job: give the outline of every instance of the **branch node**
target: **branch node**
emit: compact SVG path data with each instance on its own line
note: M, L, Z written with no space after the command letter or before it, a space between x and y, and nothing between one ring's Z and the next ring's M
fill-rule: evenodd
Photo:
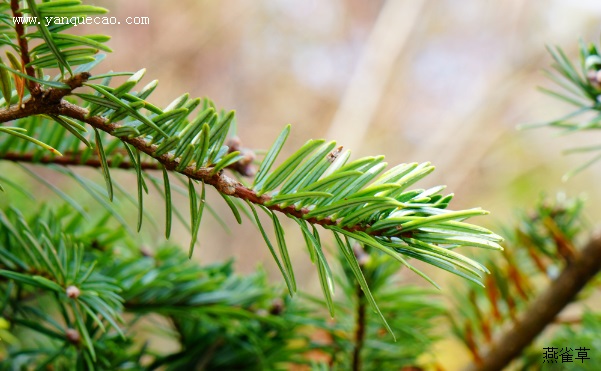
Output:
M220 175L218 178L216 186L221 192L227 195L234 195L236 192L236 187L238 183L237 181L224 175Z

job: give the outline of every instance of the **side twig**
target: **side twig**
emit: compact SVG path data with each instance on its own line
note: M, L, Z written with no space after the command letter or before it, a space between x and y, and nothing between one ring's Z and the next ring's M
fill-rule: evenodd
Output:
M483 356L480 363L469 365L466 370L488 371L501 370L520 354L548 325L552 324L557 315L568 305L585 286L601 269L601 234L596 234L581 251L577 252L574 258L566 267L557 279L541 294L537 297L509 331L499 338L489 349L487 354Z
M362 369L361 352L364 346L367 322L366 311L366 304L367 306L365 295L360 285L356 284L355 290L357 302L357 309L355 331L355 342L353 351L352 368L353 371L359 371ZM365 262L369 257L361 246L356 245L353 250L362 271L364 270Z
M365 295L360 287L357 283L356 288L357 307L355 335L355 341L353 353L352 370L355 371L359 371L362 369L361 364L361 352L363 348L365 338L366 322L366 304Z
M35 77L35 72L33 66L27 66L31 61L29 55L28 45L27 40L25 36L25 29L23 24L17 22L15 25L15 30L17 35L20 51L22 66L26 66L24 72L31 77ZM32 95L33 96L37 96L41 93L41 89L40 85L36 82L31 80L27 80L27 85ZM11 0L11 10L14 17L21 17L23 16L21 12L19 12L20 6L18 0Z
M8 152L3 155L1 159L20 163L43 164L52 164L62 166L79 166L95 168L102 168L101 160L97 157L88 158L84 160L80 154L69 152L63 153L63 156L45 155L38 158L33 153L22 153ZM248 164L237 162L227 167L243 176L252 176L252 168L249 170ZM107 158L107 163L110 168L126 169L127 170L136 168L130 161L125 161L117 162L110 158ZM162 166L157 162L142 161L138 166L144 171L153 170L161 170Z

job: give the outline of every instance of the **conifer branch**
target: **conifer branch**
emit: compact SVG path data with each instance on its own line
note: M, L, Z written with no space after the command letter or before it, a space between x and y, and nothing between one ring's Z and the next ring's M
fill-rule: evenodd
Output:
M223 173L212 174L212 168L201 168L197 170L191 165L180 171L175 170L180 163L169 154L158 156L153 155L158 146L150 144L142 138L119 138L123 141L155 159L169 171L176 171L189 178L204 182L214 187L222 194L233 196L287 215L302 218L311 211L307 208L297 209L293 206L281 207L277 205L264 205L272 198L265 194L261 195L237 181ZM63 100L54 103L58 97L67 95L70 91L63 89L48 88L43 94L41 99L29 99L22 104L24 108L13 106L6 110L0 110L0 123L35 115L46 114L60 115L79 120L88 124L111 135L120 125L113 123L109 123L102 116L88 116L88 110ZM36 162L47 163L52 163L60 165L77 165L73 158L46 157ZM309 223L324 226L336 226L336 221L329 218L319 219L314 217L304 219ZM2 158L14 161L32 162L32 156L26 155L8 154ZM368 230L369 226L354 225L342 228L351 232ZM94 167L102 167L99 159L89 159L85 164ZM83 76L76 77L66 83L71 86L78 87L71 81L84 82ZM127 169L131 168L130 163L125 162L118 167ZM154 170L160 168L156 165L147 164L146 168ZM382 234L380 232L370 233L375 236Z
M489 371L502 370L514 359L519 356L522 352L548 325L553 323L556 317L598 273L601 269L601 234L596 234L589 241L583 249L577 253L574 258L551 285L533 301L529 307L508 331L490 346L487 354L483 356L480 362L469 365L465 371L485 370Z
M264 206L273 211L277 211L286 215L305 219L308 223L325 227L337 225L337 221L329 217L321 219L316 217L303 218L312 210L305 207L297 210L293 205L282 207L278 205L266 205L272 198L266 194L261 195L222 172L212 174L212 168L203 168L195 169L194 166L189 166L182 170L177 170L179 162L169 153L158 156L154 154L158 146L149 143L143 138L135 138L121 137L120 140L131 145L140 151L155 159L168 170L177 172L189 178L203 182L212 186L223 194L236 197L254 204ZM22 106L12 106L8 109L0 111L0 124L5 122L36 115L47 114L64 116L84 122L111 135L121 126L117 124L108 122L105 118L98 116L89 116L89 110L61 99L86 82L90 75L86 73L81 73L64 82L72 88L66 89L49 88L44 90L42 95L39 99L31 98L24 102ZM78 165L73 157L44 157L36 162L45 163L52 163L60 165ZM31 162L34 157L27 155L7 154L4 159L15 161ZM371 225L352 225L341 228L351 232L367 232ZM97 159L88 159L85 164L94 167L101 167L101 161ZM143 169L159 169L158 165L146 164ZM381 236L383 231L373 231L368 233L373 236ZM118 166L127 169L131 168L131 164L126 162ZM408 232L405 237L411 237L414 232Z
M75 119L115 138L139 152L148 155L160 164L160 168L212 186L225 197L232 196L258 206L268 213L275 212L282 213L300 223L307 243L321 249L318 237L307 235L309 231L303 223L318 225L370 245L388 254L436 286L432 280L400 257L398 253L419 259L478 283L482 273L488 272L481 264L437 245L464 245L496 249L500 249L500 237L486 229L462 222L465 218L488 213L479 209L456 211L444 210L453 196L436 194L445 187L436 187L426 190L402 191L434 169L428 164L402 164L390 170L375 180L370 186L365 186L384 169L383 157L364 158L345 165L348 151L338 166L333 164L340 151L340 147L329 154L335 143L322 144L315 153L310 155L322 142L310 141L275 170L268 172L287 135L287 127L263 161L252 188L244 185L224 173L223 168L233 166L235 170L248 171L249 158L218 142L226 139L212 139L220 129L211 128L198 117L185 128L203 126L201 134L205 139L203 150L194 156L206 156L198 162L190 162L191 155L184 156L177 150L166 150L175 138L177 149L187 145L190 135L179 133L168 137L161 133L161 129L136 112L129 113L149 127L154 127L154 138L140 135L139 130L148 130L141 126L136 127L126 122L122 125L110 120L121 110L131 110L111 92L117 93L121 88L103 88L97 85L89 85L105 96L106 100L98 100L90 95L73 94L114 108L115 113L107 117L93 114L90 110L62 99L79 87L85 85L90 75L82 72L63 82L68 88L49 87L38 97L31 97L22 104L0 111L0 123L29 116L44 115L54 118ZM110 164L101 142L96 138L98 149L93 159L86 155L88 165L102 168L110 196L112 187L108 171ZM74 161L73 157L53 162L57 157L45 157L39 152L32 157L25 153L18 154L5 152L9 159L52 163L66 165ZM272 214L278 235L278 245L290 270L282 232L276 217ZM138 175L138 199L141 206L142 185L141 176L143 161L137 160L134 165ZM325 258L321 257L323 280L328 281L331 274ZM159 117L182 111L153 108ZM319 177L330 167L335 171L329 175L336 182L324 183L326 176ZM233 116L228 114L217 124L211 121L218 128L224 127ZM292 273L284 274L290 289L295 288ZM125 100L135 103L148 104L129 94ZM194 211L192 215L193 225L198 227L200 214ZM430 231L420 226L439 226L429 238ZM216 145L227 152L227 156L216 154ZM134 84L143 74L137 73L130 78ZM198 116L207 118L204 112L215 112L210 107ZM274 189L285 180L281 192ZM130 165L134 164L134 154L130 152ZM303 170L291 175L300 164ZM86 139L79 134L78 138L90 146ZM210 161L207 149L210 145L212 156ZM227 162L228 156L237 160ZM169 215L170 200L166 208ZM327 197L323 201L315 197Z

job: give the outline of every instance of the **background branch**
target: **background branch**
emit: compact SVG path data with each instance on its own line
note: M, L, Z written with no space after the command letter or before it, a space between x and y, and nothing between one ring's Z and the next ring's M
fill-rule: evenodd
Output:
M357 303L357 313L355 333L355 347L353 351L353 371L358 371L362 369L361 364L361 351L363 347L365 339L366 321L366 304L365 295L359 284L357 284L355 289L356 293Z
M20 163L45 164L51 164L63 166L82 166L96 168L101 168L102 165L100 159L96 158L90 158L82 161L80 154L70 153L66 153L62 156L57 156L47 155L40 158L35 158L34 154L24 153L16 153L8 152L2 156L2 159ZM117 164L110 158L106 160L110 168L133 169L134 167L130 161L122 161ZM143 170L161 170L159 163L141 162L139 167Z
M51 164L63 166L80 166L96 168L101 168L102 164L99 158L96 157L83 160L80 154L69 152L63 153L63 156L46 155L38 158L33 154L28 153L6 152L1 159L21 163L44 164ZM252 176L255 168L249 168L249 164L242 160L226 167L244 176ZM109 168L129 169L133 169L136 167L128 160L117 162L110 158L106 158ZM154 170L161 170L162 166L157 162L141 161L139 166L143 171ZM127 152L123 154L127 157Z
M474 363L468 366L466 371L485 370L501 370L520 354L555 318L576 296L585 286L601 269L601 234L596 233L582 250L577 253L574 260L569 263L560 275L542 294L537 297L509 331L492 344L487 353L482 358L482 362L478 364Z
M355 333L352 368L353 366L353 371L358 371L362 369L361 356L361 352L364 346L365 340L367 322L366 313L367 305L365 295L360 285L356 283L355 288L355 293L357 302L356 315ZM353 249L354 254L358 261L360 269L364 272L365 263L369 258L368 254L363 249L360 245L355 245Z

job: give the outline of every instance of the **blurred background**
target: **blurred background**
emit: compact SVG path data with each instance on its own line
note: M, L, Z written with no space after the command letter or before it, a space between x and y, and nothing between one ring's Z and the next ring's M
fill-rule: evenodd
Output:
M554 87L543 72L552 62L544 46L560 46L574 59L579 38L587 42L598 42L601 31L601 1L590 0L532 2L521 0L490 2L474 0L455 1L395 0L384 1L336 0L313 0L227 1L95 0L95 5L107 7L123 24L110 26L77 26L77 32L111 34L109 45L114 51L93 73L136 70L147 67L145 82L155 79L161 81L152 102L163 107L184 92L213 99L220 108L236 110L238 134L246 148L268 149L285 124L292 123L292 133L283 152L290 154L310 138L334 139L354 153L354 157L385 154L389 164L431 161L438 169L416 186L423 188L443 183L456 195L451 208L483 207L493 215L473 221L492 228L511 224L516 207L530 207L543 193L552 196L559 190L572 197L585 193L589 200L587 212L593 226L601 219L601 210L595 207L601 200L601 162L567 182L561 182L562 175L589 159L584 155L562 155L560 151L577 146L601 142L601 138L584 134L561 136L549 129L517 130L517 125L555 119L572 108L536 90L537 86ZM213 217L204 217L194 258L206 263L234 258L238 271L245 273L263 264L276 282L282 280L259 234L248 221L238 227L220 197L211 192L208 202L232 229L228 234ZM319 292L317 275L306 254L302 238L290 222L287 237L301 290ZM145 205L157 218L157 228L147 222L142 232L150 246L163 242L163 201L155 195ZM186 247L190 237L183 226L177 225L172 237ZM149 25L124 25L125 17L150 17ZM449 285L457 282L450 275L429 270L438 282ZM181 214L188 215L188 201L183 196L180 201ZM407 272L406 282L426 284ZM115 171L126 185L130 175ZM456 351L453 345L448 345L442 352ZM130 222L135 225L135 209Z

